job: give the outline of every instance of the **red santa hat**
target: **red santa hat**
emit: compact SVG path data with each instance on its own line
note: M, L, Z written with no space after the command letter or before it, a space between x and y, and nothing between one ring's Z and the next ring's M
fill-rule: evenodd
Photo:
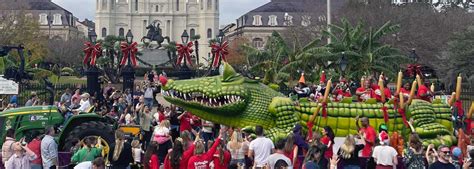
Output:
M322 71L320 78L320 83L325 83L326 82L326 78L325 71Z
M159 81L163 87L164 86L165 86L167 82L167 78L165 76L161 75L159 77Z
M381 145L385 145L386 143L385 142L390 139L389 138L388 134L384 131L381 131L383 132L380 132L379 137L380 143Z

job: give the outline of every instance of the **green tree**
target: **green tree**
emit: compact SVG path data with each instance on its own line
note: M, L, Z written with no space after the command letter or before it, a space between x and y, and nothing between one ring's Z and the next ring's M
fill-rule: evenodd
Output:
M108 35L104 40L100 40L97 42L102 44L102 47L105 51L103 56L98 58L97 63L98 67L102 69L101 70L103 74L105 79L112 82L113 83L118 83L120 79L120 62L122 58L123 57L121 52L120 51L120 42L126 40L122 37L120 37L112 35Z
M380 27L378 28L369 28L368 31L364 31L364 26L361 22L354 26L346 20L342 18L340 26L336 25L330 25L332 31L330 33L326 30L323 31L323 36L331 38L332 42L326 46L329 50L332 56L328 61L332 61L333 64L330 67L340 74L343 74L347 77L352 78L359 78L365 74L371 74L383 72L388 76L395 77L400 68L400 64L408 62L409 60L406 56L402 55L400 51L388 44L384 44L381 39L386 35L390 35L397 32L399 28L399 25L393 24L389 21ZM339 62L343 57L347 58L348 63L346 69L343 73L339 66Z
M300 76L298 70L305 72L305 76L307 76L309 81L314 81L313 70L318 66L312 62L307 62L312 55L316 53L323 53L321 48L317 48L320 41L320 39L315 39L300 49L295 46L292 50L279 33L273 32L269 38L264 49L263 50L257 49L246 44L241 47L247 55L247 63L249 66L252 73L257 76L263 77L263 83L275 83L279 84L289 82L284 85L289 85L295 78Z
M473 69L474 61L474 27L470 27L465 31L457 33L453 36L448 44L448 57L443 60L442 64L437 68L442 70L438 72L444 78L446 82L452 82L447 84L450 86L454 86L455 79L460 72L463 76L470 84L472 87L474 84L474 67Z

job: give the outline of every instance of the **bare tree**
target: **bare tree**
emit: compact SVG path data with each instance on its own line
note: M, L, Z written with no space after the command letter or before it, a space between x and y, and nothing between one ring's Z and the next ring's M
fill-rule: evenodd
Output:
M61 65L61 67L66 67L64 66L70 67L74 65L80 65L83 57L82 47L83 48L82 42L85 40L81 39L70 39L67 41L60 39L52 39L48 41L48 54L45 58L44 62L49 62Z

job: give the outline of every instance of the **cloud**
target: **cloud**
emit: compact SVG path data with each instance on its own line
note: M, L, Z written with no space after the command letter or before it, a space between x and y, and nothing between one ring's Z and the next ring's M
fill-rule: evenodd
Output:
M220 25L224 25L235 22L236 19L249 11L269 2L271 0L219 0L220 4ZM73 13L73 15L82 20L86 18L91 19L95 19L96 0L51 0L61 6L67 10Z

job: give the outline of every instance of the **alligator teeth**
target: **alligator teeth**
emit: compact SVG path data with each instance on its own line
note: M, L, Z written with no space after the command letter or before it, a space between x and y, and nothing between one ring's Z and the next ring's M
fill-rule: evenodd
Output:
M184 94L184 100L187 100L187 94Z
M219 106L220 108L222 104L220 103L222 102L219 102Z
M200 102L202 103L200 104L204 104L204 102L202 98Z
M217 103L216 98L213 98L213 100L216 104Z
M209 103L212 103L212 99L210 97L209 99Z

